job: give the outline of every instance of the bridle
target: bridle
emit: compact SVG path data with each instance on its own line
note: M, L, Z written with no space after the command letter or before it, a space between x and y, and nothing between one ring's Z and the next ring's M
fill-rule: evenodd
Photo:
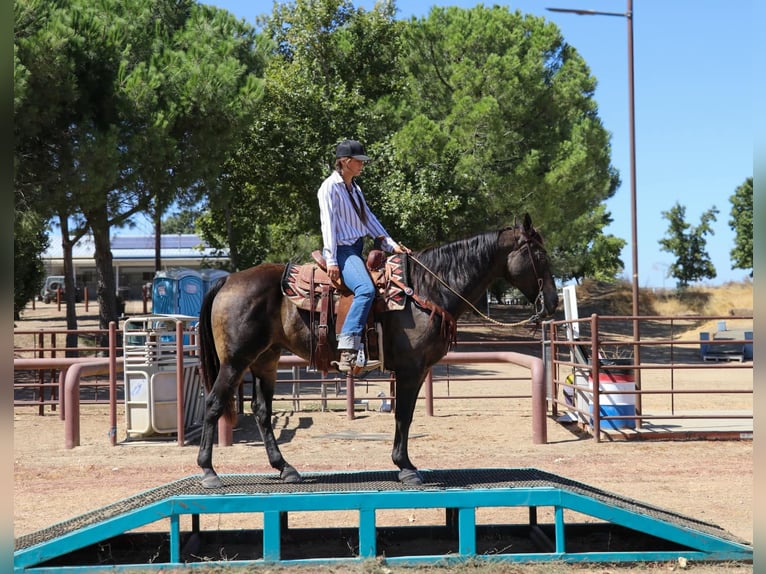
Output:
M522 242L520 243L520 247L526 247L529 258L538 287L538 292L533 304L534 313L530 318L526 320L526 323L532 323L539 324L544 316L545 309L544 302L543 279L538 272L535 262L535 258L531 248L532 241L542 248L542 240L537 236L530 237L527 233L522 230L521 233Z

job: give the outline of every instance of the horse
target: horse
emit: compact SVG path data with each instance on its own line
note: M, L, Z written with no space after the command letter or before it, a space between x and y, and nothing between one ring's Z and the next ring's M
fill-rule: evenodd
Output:
M398 478L401 483L412 486L422 485L422 477L408 454L408 436L418 393L430 368L447 353L452 342L445 329L483 296L492 280L502 277L522 292L535 307L534 322L553 314L558 304L557 291L541 236L526 213L522 223L413 252L408 260L410 285L416 297L408 299L401 310L388 311L381 314L384 369L394 373L396 405L392 461L399 469ZM253 411L271 466L279 472L279 478L286 483L301 482L301 475L284 458L277 444L272 427L272 405L280 356L284 350L308 360L313 339L307 310L300 309L283 295L281 284L285 264L264 263L226 276L215 283L203 299L198 326L202 374L206 390L205 411L197 461L203 472L200 484L206 488L218 488L223 485L212 464L214 434L219 418L224 415L233 424L237 417L235 395L244 373L249 370L254 380ZM431 301L429 306L416 304L417 298Z

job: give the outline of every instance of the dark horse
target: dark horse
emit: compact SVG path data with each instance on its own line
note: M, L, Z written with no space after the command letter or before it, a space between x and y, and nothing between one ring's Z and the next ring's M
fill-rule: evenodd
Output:
M235 393L245 372L250 369L254 382L253 411L272 467L278 470L284 482L298 482L301 478L297 470L284 460L272 429L272 404L280 355L286 349L303 358L309 359L311 340L308 312L301 310L282 295L281 280L285 265L263 264L228 276L216 284L204 298L199 320L199 339L206 390L206 411L197 462L203 470L202 485L209 488L220 487L222 483L212 466L212 451L217 420L223 415L233 422L236 418ZM523 224L474 236L417 252L409 262L409 277L414 293L446 310L455 320L485 293L492 279L503 277L534 303L537 318L552 314L558 303L557 292L542 239L526 214ZM403 310L382 313L383 355L386 369L395 373L395 432L391 459L400 470L399 481L411 485L422 485L422 478L408 455L408 436L418 393L429 369L447 353L450 343L442 328L446 315L434 314L409 300Z

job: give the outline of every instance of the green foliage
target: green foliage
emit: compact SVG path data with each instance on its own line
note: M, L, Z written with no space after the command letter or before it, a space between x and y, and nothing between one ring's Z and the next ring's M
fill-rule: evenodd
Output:
M206 238L230 245L238 267L272 259L285 250L285 244L320 237L316 190L331 165L335 143L346 136L364 140L373 159L359 178L371 206L395 238L415 248L509 224L527 210L546 235L550 249L566 254L559 269L562 279L592 275L611 279L623 268L619 256L624 241L600 235L610 221L602 202L612 196L620 181L609 162L609 136L599 120L593 96L595 81L577 52L563 41L557 28L541 19L510 12L504 8L434 8L427 19L396 22L392 3L380 3L371 11L358 10L343 0L300 0L278 6L261 24L276 51L265 72L266 90L256 109L256 119L237 153L227 162L226 176L209 196ZM287 248L287 252L306 252L306 248Z
M167 217L162 220L162 230L163 234L191 234L195 233L195 222L198 216L196 210L188 209L183 209Z
M14 319L18 321L21 312L28 303L36 297L39 292L45 277L45 269L40 255L50 246L44 218L17 199L17 207L14 222L14 267L13 272L14 290L13 294L14 312Z
M15 76L20 79L15 92L15 187L22 191L43 190L46 205L61 227L65 254L88 231L95 241L101 327L116 318L115 283L109 242L110 228L127 224L135 214L152 210L157 217L181 195L193 195L218 176L222 164L247 123L263 89L258 75L266 64L254 30L225 11L189 0L61 0L54 2L19 0L15 6Z
M582 58L551 22L502 7L432 8L426 19L397 20L394 0L383 0L369 10L358 9L348 0L299 0L275 4L271 14L260 17L258 33L226 12L191 0L55 0L19 0L15 6L16 189L46 190L50 216L73 225L66 239L72 243L88 230L108 239L110 227L126 225L136 213L147 212L160 221L170 205L203 206L194 228L213 246L230 252L235 270L266 261L302 259L321 245L316 190L333 165L335 144L346 137L362 140L373 159L359 178L367 199L392 235L414 249L510 224L527 211L543 233L561 279L592 277L610 281L623 269L618 255L625 241L602 233L611 220L603 204L618 188L619 176L611 165L609 133L603 128L593 96L596 82ZM110 252L97 255L106 293L113 287Z
M585 217L615 193L619 180L609 161L609 135L599 120L593 96L595 80L577 52L564 41L554 24L498 6L488 8L480 5L472 9L433 8L427 18L410 21L402 32L403 61L408 91L400 98L401 127L392 134L382 152L387 165L373 168L380 173L375 189L379 192L383 211L397 232L414 244L445 240L494 227L507 225L526 211L544 232L550 249L569 254L568 262L557 263L560 278L576 277L610 263L598 273L607 276L622 269L619 259L620 240L601 241L596 252L592 250L608 218Z
M749 269L752 278L753 262L753 177L748 177L745 182L738 187L730 198L731 207L729 225L735 233L735 245L730 253L732 260L732 269Z
M665 236L659 242L661 249L674 255L677 260L669 267L669 275L677 279L677 287L683 291L691 283L707 278L716 278L716 271L705 248L706 244L705 235L714 234L711 223L716 221L717 210L714 206L702 214L699 225L695 227L686 222L685 217L686 208L677 203L668 211L663 211L662 216L669 221L669 226Z
M200 229L207 241L230 247L235 268L242 268L279 257L300 258L321 245L316 191L334 161L334 148L339 140L349 137L372 143L390 126L377 103L377 98L387 98L396 84L396 24L392 3L384 2L369 11L354 9L351 3L338 0L299 0L292 3L275 5L273 14L262 21L263 33L275 50L265 71L265 97L255 105L254 120L240 146L226 163L225 174L208 194L207 215ZM312 246L305 245L310 237L317 242Z
M565 279L575 279L578 283L587 278L602 282L614 283L625 267L619 255L626 244L626 240L610 235L605 235L602 230L612 222L612 218L607 212L604 204L600 204L591 211L574 218L570 225L558 230L558 244L553 247L551 255L555 270L554 275ZM591 230L589 234L583 234L582 229Z

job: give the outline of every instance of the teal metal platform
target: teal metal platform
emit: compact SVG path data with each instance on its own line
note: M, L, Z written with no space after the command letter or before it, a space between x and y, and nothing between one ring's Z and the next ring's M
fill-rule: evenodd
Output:
M356 562L383 556L389 564L445 564L468 560L523 562L563 561L572 562L629 562L678 560L752 562L753 546L715 525L649 505L533 468L497 469L421 470L426 484L417 488L400 485L394 471L307 473L298 485L282 484L275 474L222 475L223 488L212 490L201 488L198 475L185 478L15 539L14 572L67 573L114 571L160 571L183 567L279 565ZM378 526L376 512L389 509L445 509L445 524L426 526ZM358 527L301 528L288 520L290 512L353 511L358 514ZM257 530L211 531L200 529L200 514L261 513L263 527ZM528 521L509 524L477 524L477 509L508 509L527 508ZM191 529L181 529L181 516L191 516ZM549 523L539 521L538 509L548 509Z

